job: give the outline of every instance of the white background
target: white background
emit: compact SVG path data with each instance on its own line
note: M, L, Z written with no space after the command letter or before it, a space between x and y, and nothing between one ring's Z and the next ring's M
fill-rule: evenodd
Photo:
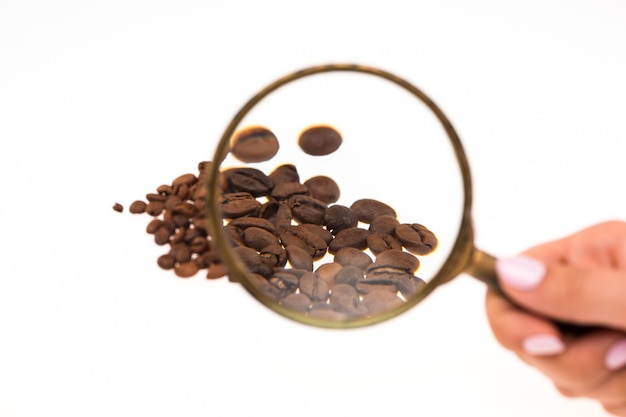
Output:
M159 270L154 261L161 251L144 232L147 217L113 212L113 202L128 203L210 158L215 144L230 117L254 92L277 77L304 66L330 62L357 62L381 67L407 78L428 93L448 114L464 142L474 177L476 242L479 247L496 255L507 255L609 218L626 219L626 47L626 3L620 0L434 1L342 1L291 2L271 1L73 1L0 0L0 234L0 415L9 417L88 416L349 416L605 416L600 407L589 400L562 398L547 379L496 344L483 309L484 286L468 276L460 276L410 312L384 324L354 331L326 331L295 324L261 307L240 288L225 281L183 280Z

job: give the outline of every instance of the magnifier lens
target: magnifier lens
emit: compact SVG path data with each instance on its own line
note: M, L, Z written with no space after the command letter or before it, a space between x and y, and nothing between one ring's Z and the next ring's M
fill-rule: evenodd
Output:
M353 327L379 322L407 310L432 290L433 280L441 275L455 247L463 223L465 198L463 174L446 126L433 110L434 104L416 88L385 72L364 67L329 67L308 72L295 73L272 84L252 98L236 116L226 130L214 157L214 174L209 184L209 193L218 212L212 218L214 235L230 275L266 306L290 318L309 324L327 327Z

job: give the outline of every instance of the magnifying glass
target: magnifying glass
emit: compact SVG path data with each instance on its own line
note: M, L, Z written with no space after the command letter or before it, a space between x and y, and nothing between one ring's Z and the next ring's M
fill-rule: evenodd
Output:
M465 272L498 290L493 257L474 246L471 213L472 189L469 165L459 137L445 114L425 93L407 81L379 68L348 64L330 64L307 68L287 75L264 87L245 104L228 124L216 148L207 182L208 218L212 236L232 281L237 281L261 303L285 317L314 326L334 328L352 328L383 322L412 308L442 284Z

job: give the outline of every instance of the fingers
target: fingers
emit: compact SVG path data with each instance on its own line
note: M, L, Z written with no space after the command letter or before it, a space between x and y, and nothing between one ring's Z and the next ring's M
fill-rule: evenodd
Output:
M626 334L615 330L599 330L578 338L563 340L553 323L531 314L516 307L497 294L489 292L486 298L486 310L492 330L498 342L519 356L523 361L536 368L552 380L559 391L568 396L574 397L583 396L597 400L610 412L625 416L626 406Z
M626 271L608 267L577 267L553 262L548 265L526 256L497 259L496 270L503 290L515 302L533 312L565 322L577 323L622 329L626 331L626 304L623 299L626 292Z

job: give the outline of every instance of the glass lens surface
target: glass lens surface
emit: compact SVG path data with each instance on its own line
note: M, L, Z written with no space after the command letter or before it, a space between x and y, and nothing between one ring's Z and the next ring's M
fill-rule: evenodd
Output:
M286 83L265 96L246 113L235 127L230 142L230 151L220 165L220 209L224 226L236 257L246 266L246 277L238 277L257 298L278 312L307 323L326 326L372 323L390 317L416 303L427 284L438 274L450 255L461 226L464 201L462 173L451 142L440 120L415 94L394 82L371 74L355 72L323 72Z

